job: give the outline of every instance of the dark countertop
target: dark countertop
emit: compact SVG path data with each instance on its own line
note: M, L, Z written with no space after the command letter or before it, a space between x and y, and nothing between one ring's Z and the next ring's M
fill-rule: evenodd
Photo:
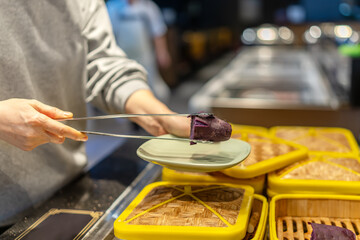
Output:
M51 198L29 213L28 216L7 228L0 228L0 240L12 240L18 236L42 216L52 208L65 209L74 209L94 211L106 211L114 201L136 177L147 164L147 163L136 156L136 150L145 140L132 139L126 141L114 152L92 168L89 172L83 173L58 192Z

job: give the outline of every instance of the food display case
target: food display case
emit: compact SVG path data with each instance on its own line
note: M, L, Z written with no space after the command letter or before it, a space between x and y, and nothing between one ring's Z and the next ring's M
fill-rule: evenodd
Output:
M213 77L199 90L190 98L189 107L193 112L202 111L209 111L226 120L236 124L253 125L268 127L279 125L300 126L319 126L342 127L347 128L354 133L358 133L360 129L360 121L353 121L360 118L360 110L349 106L349 104L340 100L322 68L313 56L304 48L273 46L253 46L241 50L232 61Z
M338 106L338 102L320 69L312 57L303 50L299 49L292 49L261 46L263 47L255 47L242 50L221 72L214 77L198 92L190 99L190 106L194 111L201 110L209 110L213 107L229 106L234 107L248 105L261 107L265 105L274 105L288 107L317 107L330 108Z

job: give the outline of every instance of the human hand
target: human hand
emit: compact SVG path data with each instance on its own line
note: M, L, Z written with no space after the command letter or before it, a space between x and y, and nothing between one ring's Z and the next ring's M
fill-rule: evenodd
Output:
M0 139L1 139L25 151L29 151L40 145L50 142L60 144L64 142L65 138L70 138L74 140L83 141L87 141L87 135L76 130L57 121L56 119L63 119L70 118L74 115L70 112L66 112L54 107L46 105L36 100L20 99L14 99L16 98L0 101L0 112L3 113L0 119Z
M148 132L153 135L157 136L169 133L181 137L190 137L190 127L191 119L186 117L172 116L152 116L150 117L140 117L132 118L131 120L138 124ZM171 111L167 106L154 97L150 90L139 90L132 94L129 98L125 106L126 113L133 114L172 114L176 112Z

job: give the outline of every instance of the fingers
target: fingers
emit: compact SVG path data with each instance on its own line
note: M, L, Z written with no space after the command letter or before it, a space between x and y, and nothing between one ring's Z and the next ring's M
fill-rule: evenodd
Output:
M78 141L87 141L88 138L86 134L80 132L75 129L70 127L53 119L59 119L70 118L74 115L70 112L63 111L55 107L50 106L42 103L36 100L31 100L30 105L36 110L40 113L37 118L38 123L47 133L49 137L49 141L56 143L62 143L65 139L63 138L69 138Z
M38 118L43 129L47 132L59 137L64 137L72 139L78 141L87 141L88 138L87 135L77 130L59 122L48 117L44 115L43 115ZM51 138L55 141L58 141L54 138Z
M25 151L30 151L40 145L50 142L60 144L64 142L65 138L70 138L74 140L83 141L87 141L87 135L80 132L75 129L61 123L55 119L72 117L72 113L66 112L54 107L52 107L35 100L19 99L14 98L2 101L0 101L0 112L7 112L0 119L0 139L5 141L12 145L17 147Z
M169 133L180 137L189 137L190 135L190 131L191 119L186 117L172 116L170 117L150 117L132 118L131 120L137 123L149 133L155 136L158 136Z
M74 129L70 127L55 121L49 121L49 123L44 126L44 129L49 132L53 134L58 136L63 137L69 138L78 141L87 141L88 139L87 135Z
M59 136L47 131L45 131L49 138L49 142L55 143L57 144L61 144L65 141L65 137L63 136Z
M73 117L73 114L71 112L63 111L55 107L47 105L36 100L31 100L30 103L31 106L39 112L53 119L60 119L69 118Z
M157 120L152 117L142 117L138 118L132 118L130 119L138 124L149 133L154 136L159 136L167 133L167 132L163 127Z
M167 132L180 137L189 137L190 135L190 131L191 119L187 117L173 116L169 116L171 117L164 117L159 119L159 121L164 128L165 128Z
M71 112L63 111L55 107L47 105L36 100L31 100L30 105L36 110L42 114L47 115L40 117L40 121L42 121L43 128L48 134L51 142L57 143L61 143L67 138L79 141L87 141L88 138L86 134L82 133L53 119L59 119L70 118L74 115Z
M28 134L28 135L21 138L21 141L17 141L12 144L14 145L21 149L25 151L30 151L39 146L49 142L57 144L61 144L65 141L65 137L54 134L48 131L37 131L39 132L35 135ZM81 139L79 140L83 141L85 140Z
M9 141L9 143L10 143L25 151L30 151L37 147L46 143L50 142L50 138L48 134L43 131L39 130L35 132L26 132L21 136L16 138L15 142L13 138L12 140L14 141Z

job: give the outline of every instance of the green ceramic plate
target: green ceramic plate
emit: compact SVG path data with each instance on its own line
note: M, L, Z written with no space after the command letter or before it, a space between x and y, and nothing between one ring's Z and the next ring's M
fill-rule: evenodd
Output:
M142 144L137 150L137 155L144 160L167 167L171 169L183 171L202 172L207 172L216 171L228 168L238 164L242 161L249 155L251 147L247 142L236 139L230 139L226 141L211 144L207 143L199 143L191 146L189 142L170 140L152 139ZM160 137L175 137L171 135L164 135Z

